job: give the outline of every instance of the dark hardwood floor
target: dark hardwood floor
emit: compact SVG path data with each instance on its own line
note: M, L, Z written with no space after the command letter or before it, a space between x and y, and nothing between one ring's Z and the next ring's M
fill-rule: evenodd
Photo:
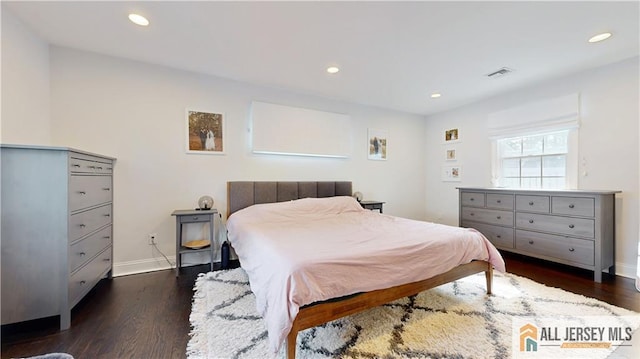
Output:
M73 309L71 329L61 332L57 330L58 322L57 317L2 327L2 358L25 357L51 352L67 352L77 359L88 358L184 358L190 330L189 319L194 282L199 272L208 272L208 264L183 269L180 277L176 279L173 271L163 271L115 278L111 280L104 280L80 303ZM592 282L592 272L511 254L504 254L509 272L555 287L602 300L615 305L640 312L640 293L636 291L633 280L627 278L605 275L602 283Z

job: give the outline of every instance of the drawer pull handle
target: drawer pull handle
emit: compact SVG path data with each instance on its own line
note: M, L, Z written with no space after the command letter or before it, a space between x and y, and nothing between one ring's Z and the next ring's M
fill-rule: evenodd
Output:
M72 164L72 167L78 167L76 168L82 167L78 164Z
M501 235L496 235L496 238L499 238L497 239L501 238Z
M104 214L105 217L110 217L110 214Z
M501 200L497 200L497 203L501 203Z
M108 167L105 169L109 170L112 170L112 167Z
M78 191L78 194L82 195L86 195L86 192L84 191Z
M105 191L110 191L110 188L104 187L106 188L101 188Z
M573 209L575 207L574 204L570 204L569 207L569 208Z
M104 261L106 262L108 262L112 259L108 258L105 258Z
M101 170L104 168L100 166L99 166L95 168L97 168L97 169Z
M534 244L534 241L533 240L529 240L528 243L530 244Z
M571 247L570 249L569 247L569 251L571 252L574 252L575 250L575 249Z
M80 285L85 285L86 283L86 281L82 280L81 282L80 280Z
M78 254L82 257L83 257L87 254L85 252L81 252Z
M575 227L572 223L571 225L570 223L569 228L573 229Z
M108 236L105 236L102 238L106 239L110 239L112 237Z
M93 169L97 168L95 167L97 166L88 166L88 168Z
M534 204L533 200L532 202L531 200L529 203L530 206L533 206Z
M84 224L79 224L80 229L81 228L85 228L87 226Z
M498 221L500 218L501 220L501 216L497 216Z
M530 224L533 224L534 222L533 218L532 220L531 218L529 221Z
M470 213L470 216L474 216L474 213Z
M199 217L195 216L194 215L193 220L198 220L198 218Z

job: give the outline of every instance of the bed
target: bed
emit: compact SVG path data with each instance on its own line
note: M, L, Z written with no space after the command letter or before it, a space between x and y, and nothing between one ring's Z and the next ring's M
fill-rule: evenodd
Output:
M487 293L491 294L492 268L504 271L504 262L495 248L478 232L472 229L454 227L384 215L363 209L351 196L353 186L347 181L331 182L228 182L227 221L228 237L249 277L251 289L255 293L258 310L266 320L271 350L275 352L285 342L287 358L295 358L296 340L299 331L405 297L477 273L486 272Z

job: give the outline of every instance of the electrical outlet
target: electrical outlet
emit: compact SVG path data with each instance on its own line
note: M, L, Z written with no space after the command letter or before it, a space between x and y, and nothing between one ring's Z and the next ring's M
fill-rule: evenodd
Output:
M149 245L153 245L157 244L156 240L157 238L157 234L155 233L150 233L148 236L148 243Z

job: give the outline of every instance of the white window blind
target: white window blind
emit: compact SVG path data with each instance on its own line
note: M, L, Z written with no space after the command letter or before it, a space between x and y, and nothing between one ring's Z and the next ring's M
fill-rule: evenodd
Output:
M251 107L251 118L252 150L255 153L331 157L349 157L351 152L351 129L350 116L343 114L279 105L254 101Z
M491 139L510 137L517 135L550 132L560 130L575 129L579 127L579 94L571 94L565 96L548 99L501 111L493 113L488 116L488 132Z

